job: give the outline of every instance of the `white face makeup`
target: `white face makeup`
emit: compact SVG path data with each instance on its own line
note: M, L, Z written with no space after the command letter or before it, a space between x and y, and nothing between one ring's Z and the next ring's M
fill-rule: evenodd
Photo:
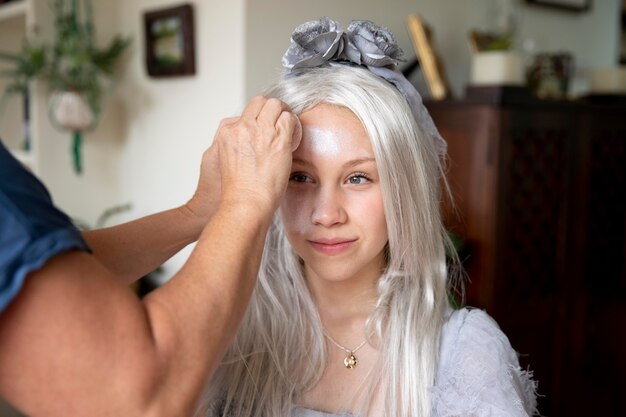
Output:
M342 136L342 132L336 128L328 130L323 127L313 126L307 128L303 133L309 138L304 145L309 147L309 151L314 154L321 156L336 156L342 151L341 141L337 139ZM345 132L343 132L343 136L345 136Z
M303 126L303 135L301 145L294 153L291 177L280 211L287 236L294 249L304 261L308 279L319 279L327 281L339 281L364 278L370 280L379 276L384 263L383 249L387 241L387 232L377 167L369 138L358 118L350 111L342 107L321 104L301 114L300 119Z

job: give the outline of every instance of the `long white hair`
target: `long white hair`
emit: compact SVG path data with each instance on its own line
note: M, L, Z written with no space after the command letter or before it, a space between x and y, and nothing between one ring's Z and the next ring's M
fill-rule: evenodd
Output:
M375 309L367 324L372 340L381 355L380 372L371 372L370 394L382 386L385 402L385 416L396 417L429 417L431 406L429 388L433 386L436 372L440 330L448 308L446 254L447 237L440 216L440 192L444 179L437 149L431 138L425 137L416 123L405 99L392 85L363 68L337 64L302 71L299 75L286 75L264 95L285 101L297 115L321 103L342 106L352 111L362 123L370 138L379 173L388 233L387 265L377 284L377 300ZM296 399L316 385L326 365L326 347L320 318L306 283L301 262L286 238L279 216L275 216L269 231L256 287L246 314L234 342L213 378L207 400L216 415L273 417L290 416ZM368 403L360 410L367 414Z

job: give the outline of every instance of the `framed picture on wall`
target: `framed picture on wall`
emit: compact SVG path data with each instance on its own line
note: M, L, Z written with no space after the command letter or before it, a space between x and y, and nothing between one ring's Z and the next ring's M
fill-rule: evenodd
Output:
M592 4L592 0L526 0L528 4L533 4L555 8L577 12L581 12L586 11L590 9Z
M178 6L144 13L145 51L146 66L148 74L153 77L165 77L191 75L195 74L195 61L194 28L193 10L191 4L186 4Z

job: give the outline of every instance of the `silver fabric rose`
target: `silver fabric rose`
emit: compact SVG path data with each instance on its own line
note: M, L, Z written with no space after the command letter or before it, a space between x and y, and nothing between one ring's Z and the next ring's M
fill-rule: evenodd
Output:
M350 22L346 32L346 36L348 41L345 47L343 55L349 60L359 65L395 68L400 60L402 62L403 51L398 45L392 33L386 28L378 26L370 21L365 21L359 20Z
M335 58L342 53L344 45L344 40L343 31L340 25L335 21L326 17L323 17L318 20L310 21L300 25L294 30L291 39L291 44L282 59L283 66L288 69L310 68L319 66L326 62Z
M323 16L321 19L307 22L298 26L293 33L291 39L291 44L282 59L283 66L290 71L321 66L329 61L350 65L354 64L366 67L370 71L394 85L406 99L417 122L423 132L433 140L441 154L445 154L447 146L422 102L421 97L415 88L397 68L398 64L402 59L403 53L392 34L388 29L376 25L370 21L359 20L350 22L345 34L338 22Z

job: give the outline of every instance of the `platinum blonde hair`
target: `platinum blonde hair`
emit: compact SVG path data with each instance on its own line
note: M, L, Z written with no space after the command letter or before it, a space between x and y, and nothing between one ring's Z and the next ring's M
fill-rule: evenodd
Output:
M377 283L377 303L367 325L373 341L381 356L380 372L372 372L369 394L381 386L384 391L386 417L429 417L431 408L429 388L433 386L438 360L439 337L445 314L449 308L445 246L448 240L440 217L440 190L444 179L437 149L431 138L425 137L417 124L405 99L392 85L363 68L337 64L305 70L297 76L287 75L267 91L266 96L279 98L299 114L321 103L342 106L352 111L362 123L370 138L379 173L388 233L387 266ZM297 398L315 386L321 377L326 363L325 340L319 315L307 286L299 258L286 239L279 215L275 216L269 231L257 284L246 314L234 342L213 379L207 399L216 415L239 416L290 416ZM366 398L360 412L367 414Z

